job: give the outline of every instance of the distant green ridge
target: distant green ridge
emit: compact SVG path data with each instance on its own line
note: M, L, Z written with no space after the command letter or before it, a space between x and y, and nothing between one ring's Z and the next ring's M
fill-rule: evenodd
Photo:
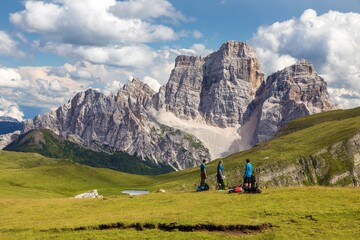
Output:
M300 130L305 129L310 127L324 122L345 120L346 119L360 116L360 107L357 108L344 110L337 110L320 113L307 116L299 118L289 122L284 126L280 129L280 130L276 135L276 137L278 137L286 135Z
M4 150L22 152L35 152L47 157L56 158L66 158L78 163L94 167L109 168L118 171L137 174L148 175L155 175L175 171L170 166L162 163L157 164L148 159L144 160L128 154L124 152L117 151L113 154L109 154L104 152L98 152L84 148L77 144L67 140L63 139L51 131L46 129L41 130L32 130L22 135L14 142L7 146Z

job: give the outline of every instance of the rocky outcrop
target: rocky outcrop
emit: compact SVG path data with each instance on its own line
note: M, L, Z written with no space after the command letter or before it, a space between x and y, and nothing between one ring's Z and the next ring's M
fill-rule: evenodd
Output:
M157 109L164 108L179 117L187 119L202 119L208 124L221 127L230 127L238 125L242 121L242 117L249 103L253 100L256 90L263 80L263 74L261 71L261 66L254 49L244 42L228 41L222 45L220 49L206 57L181 56L177 57L174 70L172 72L168 83L161 89L156 98L155 105Z
M177 170L198 165L200 159L210 159L208 150L202 145L200 141L191 135L178 130L172 129L159 123L149 114L146 108L155 93L148 86L136 78L123 87L116 95L106 96L92 89L77 94L72 100L55 111L44 115L39 115L32 120L26 122L26 130L47 128L64 137L70 140L81 144L86 147L99 151L120 150L139 157L157 162L167 163Z
M94 189L94 190L73 196L73 198L79 199L90 198L103 198L103 196L98 194L98 193L97 189Z
M244 125L252 125L247 128L247 134L253 137L247 141L253 146L255 143L267 140L273 136L278 130L288 122L292 120L300 117L334 109L327 91L327 85L323 78L318 76L313 65L306 60L302 60L288 67L269 76L266 81L262 83L256 94L255 100L252 101L247 110L244 117Z

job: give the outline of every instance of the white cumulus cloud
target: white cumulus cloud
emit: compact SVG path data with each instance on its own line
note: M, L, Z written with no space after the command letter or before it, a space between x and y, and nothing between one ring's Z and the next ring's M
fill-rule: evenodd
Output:
M50 52L74 61L87 62L91 65L98 65L100 70L105 70L101 73L110 77L106 84L113 81L121 81L131 75L142 79L146 76L156 79L162 84L166 82L169 76L177 54L205 55L209 52L203 44L195 44L189 49L178 49L166 47L158 49L148 46L150 42L163 42L175 40L182 37L192 37L197 39L202 37L202 33L197 30L188 31L180 30L176 32L170 25L192 21L192 17L187 17L167 0L125 0L121 1L111 0L85 0L79 1L65 0L38 1L25 1L23 10L10 14L10 22L25 32L35 33L38 38L31 41L35 50ZM87 78L91 81L95 80L91 71L80 69L72 73L64 72L63 69L56 68L52 70L52 74L61 78L61 74L69 74L72 79ZM114 73L118 73L118 78L114 79ZM101 88L100 84L95 83L96 88Z
M123 67L146 67L152 65L156 54L153 49L143 44L134 45L112 46L108 46L104 47L100 46L75 46L70 44L66 44L46 43L48 44L42 48L45 50L57 53L59 55L67 57L72 56L78 59L88 61L94 64L103 64L112 66Z
M83 0L79 1L67 0L49 1L25 1L25 10L11 14L10 19L11 23L25 31L39 33L47 42L57 42L76 45L90 45L105 46L110 44L129 43L139 43L174 40L178 38L177 33L171 28L162 24L157 24L146 20L148 18L145 14L145 20L139 16L134 17L130 12L130 6L125 6L127 2L118 2L115 0ZM149 14L155 18L164 15L164 13L154 12L161 4L172 5L166 1L152 1L155 5L151 8L147 9ZM178 14L177 19L181 19L181 14L174 9L168 13L169 17ZM124 15L114 14L114 8L119 8ZM135 1L130 1L129 4L137 3Z
M187 21L191 20L182 13L174 8L174 7L170 2L163 0L130 0L128 1L121 1L117 2L115 6L113 6L112 10L115 14L117 16L121 18L128 18L149 19L153 19L161 17L166 17L171 19L175 21Z
M0 87L3 88L17 88L22 89L30 87L30 83L27 81L22 79L21 75L19 73L16 69L1 67L0 68Z
M76 92L85 89L93 83L87 79L77 79L75 80L70 77L72 72L78 71L79 67L69 65L59 66L57 71L55 67L24 67L12 68L0 67L0 96L10 102L15 104L16 106L21 105L34 107L49 108L57 107L66 102L67 99L72 98ZM64 72L68 72L65 75Z
M22 112L17 104L13 102L11 102L7 100L2 97L0 97L0 116L6 116L14 118L18 120L19 121L23 121L24 113Z
M155 90L167 82L174 64L174 60L178 54L194 55L206 55L211 52L201 43L195 44L189 48L169 47L155 48L148 45L151 43L172 41L184 37L202 39L202 33L195 29L187 32L178 28L180 24L195 20L175 8L169 0L83 0L79 1L69 0L29 0L24 2L24 10L10 14L10 21L20 32L16 35L21 42L31 44L34 50L53 53L63 57L73 63L59 66L5 68L7 78L0 79L0 86L7 86L0 89L0 95L5 96L8 100L18 103L22 102L29 106L33 106L45 108L54 108L64 103L78 91L83 91L89 88L99 89L105 93L111 92L116 93L131 75L147 83ZM26 39L27 33L32 33L31 38Z
M201 43L195 43L197 44L193 44L190 48L177 48L179 49L171 48L173 49L167 48L167 50L173 55L182 55L201 56L206 56L213 52L213 50L209 49L207 49L205 45Z
M0 31L0 55L11 56L20 57L24 57L25 55L22 51L18 49L18 43L11 38L6 32L2 31Z
M334 95L334 99L338 101L340 107L354 107L359 105L359 101L354 101L354 95L358 96L360 91L360 33L360 14L356 13L343 13L335 11L330 11L322 15L318 15L314 10L308 8L299 18L295 18L282 22L277 22L269 26L263 26L259 28L250 42L256 49L259 57L262 61L266 74L270 74L287 66L293 63L298 59L304 58L310 60L314 65L318 73L326 79ZM343 94L344 90L351 91L355 94Z
M145 76L143 80L144 84L145 83L152 89L156 92L160 89L161 85L158 80L155 79L151 77L147 76Z

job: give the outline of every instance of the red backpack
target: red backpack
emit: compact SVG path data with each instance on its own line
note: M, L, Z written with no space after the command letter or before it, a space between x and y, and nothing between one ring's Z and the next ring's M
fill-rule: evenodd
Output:
M242 192L242 187L238 186L234 187L234 190L232 190L236 193Z

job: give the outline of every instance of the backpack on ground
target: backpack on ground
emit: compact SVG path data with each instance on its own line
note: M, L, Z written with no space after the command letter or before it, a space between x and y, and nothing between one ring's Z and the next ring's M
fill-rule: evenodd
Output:
M244 193L260 193L262 192L259 188L257 184L256 179L254 175L252 175L251 178L251 187L245 188L243 189Z
M228 189L228 193L239 193L243 192L243 190L241 186L234 186Z
M209 186L206 182L203 186L198 186L196 190L197 191L204 191L209 190Z

